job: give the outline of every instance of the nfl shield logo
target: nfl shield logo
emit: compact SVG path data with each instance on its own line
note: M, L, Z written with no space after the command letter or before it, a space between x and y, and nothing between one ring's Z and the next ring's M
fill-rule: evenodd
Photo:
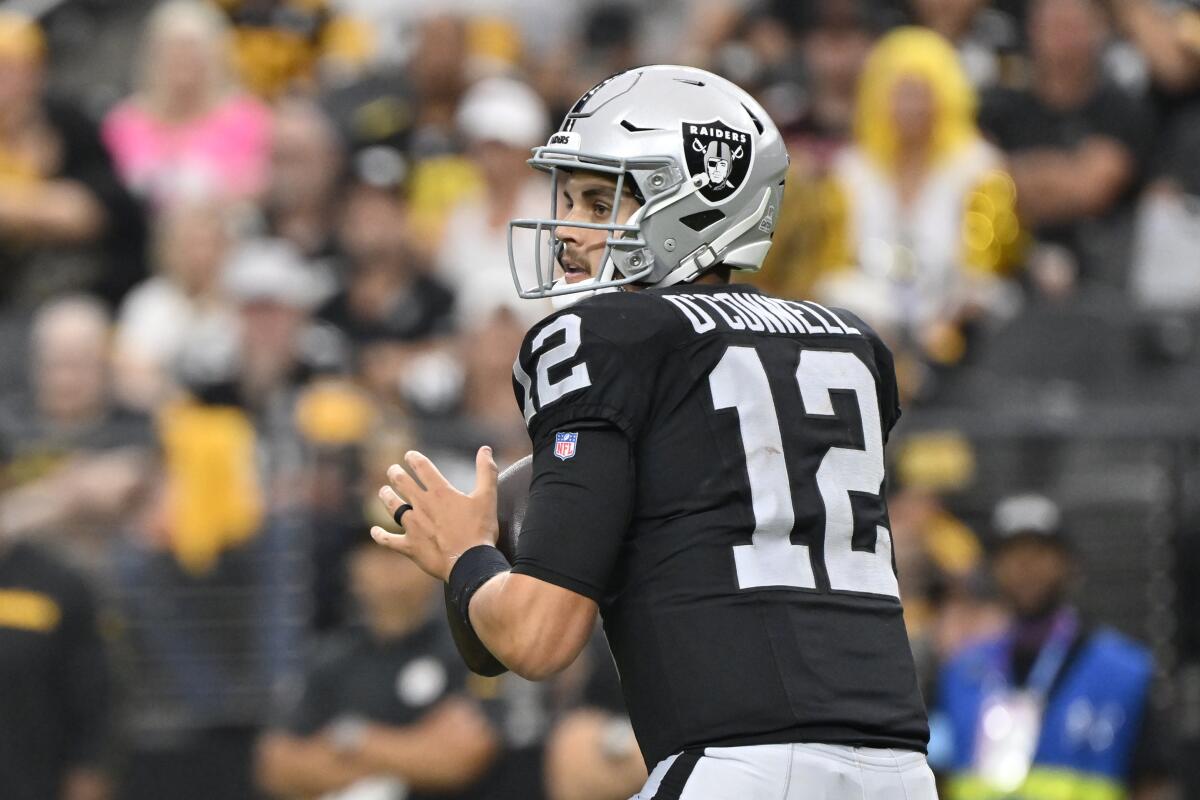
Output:
M555 437L554 455L561 460L566 460L575 457L578 438L578 432L558 432Z

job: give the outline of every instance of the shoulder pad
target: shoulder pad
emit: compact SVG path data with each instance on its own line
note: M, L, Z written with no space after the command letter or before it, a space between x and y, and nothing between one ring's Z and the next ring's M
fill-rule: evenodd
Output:
M664 334L678 333L683 331L680 318L672 306L657 294L641 292L609 292L595 295L555 314L574 313L580 315L587 330L596 335L602 336L615 345L633 345L648 342L659 342Z
M670 305L659 298L638 293L609 293L595 296L553 314L528 331L514 366L514 389L535 442L552 424L597 419L609 422L634 437L648 409L659 362L683 331L683 322Z

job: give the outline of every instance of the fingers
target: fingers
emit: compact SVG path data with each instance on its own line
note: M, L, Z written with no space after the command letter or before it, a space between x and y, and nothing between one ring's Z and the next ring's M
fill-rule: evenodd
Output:
M408 451L404 457L405 463L425 488L431 491L452 486L432 462L425 456L417 451Z
M494 495L497 490L498 468L494 460L491 447L484 446L478 450L476 460L476 480L473 495L480 496L490 494Z
M383 486L378 490L378 495L388 512L389 516L395 515L396 510L405 502L398 493L389 486Z
M378 526L373 526L370 531L372 537L378 544L408 556L412 555L411 543L407 536L400 534L394 534L389 532Z
M426 489L400 465L394 464L387 470L387 476L399 496L411 502L423 494ZM388 511L394 511L393 507Z

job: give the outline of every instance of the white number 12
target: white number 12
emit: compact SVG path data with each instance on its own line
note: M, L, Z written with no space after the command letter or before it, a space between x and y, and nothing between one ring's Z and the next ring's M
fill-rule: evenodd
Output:
M898 586L892 566L890 530L878 525L874 552L852 550L854 519L850 493L879 494L884 477L883 439L874 379L866 365L853 352L804 350L795 374L807 416L834 417L831 390L851 390L857 398L864 436L864 450L831 446L821 461L815 478L825 508L824 559L831 590L899 596ZM739 588L786 587L817 589L808 546L791 544L790 536L795 516L778 418L765 369L754 347L731 346L708 378L716 409L736 408L746 460L755 525L750 544L733 546Z

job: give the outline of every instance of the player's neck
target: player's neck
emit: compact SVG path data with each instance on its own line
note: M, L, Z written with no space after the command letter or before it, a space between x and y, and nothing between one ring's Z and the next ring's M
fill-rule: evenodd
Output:
M693 281L694 284L701 285L727 285L731 282L730 277L730 268L718 266L704 273Z

